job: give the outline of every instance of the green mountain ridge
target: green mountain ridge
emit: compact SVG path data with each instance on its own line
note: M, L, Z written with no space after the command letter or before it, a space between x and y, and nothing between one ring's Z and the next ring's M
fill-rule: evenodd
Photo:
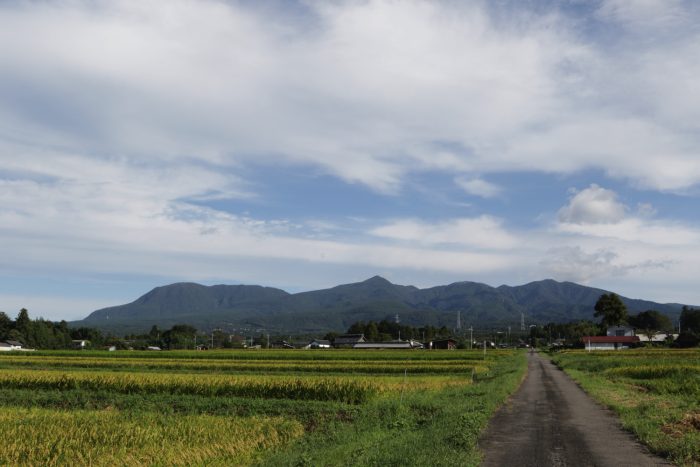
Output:
M116 333L146 331L154 324L164 329L178 323L188 323L203 331L218 328L234 331L262 331L278 333L319 333L344 330L357 321L392 319L398 314L402 323L416 326L427 325L455 327L459 310L462 326L487 327L511 326L517 330L523 313L528 324L543 324L549 322L565 322L593 318L593 307L600 295L609 291L567 282L559 282L549 279L516 286L503 285L496 287L468 281L422 289L412 286L396 285L378 275L362 282L341 285L327 289L290 294L280 289L255 285L222 285L206 286L194 283L177 283L156 288L131 303L97 310L84 319L69 323L73 326L89 326ZM679 304L664 304L622 297L631 314L654 308L675 319L683 306Z

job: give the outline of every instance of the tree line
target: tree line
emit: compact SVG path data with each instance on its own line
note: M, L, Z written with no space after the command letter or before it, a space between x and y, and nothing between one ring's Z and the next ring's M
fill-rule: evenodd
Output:
M387 320L383 320L378 322L372 321L365 322L359 321L351 325L346 332L349 334L363 334L368 341L375 342L389 341L397 339L408 340L413 339L423 341L433 340L436 338L444 338L451 337L452 333L444 326L439 328L434 326L429 326L416 327L405 325ZM326 337L334 337L330 335Z
M4 312L0 311L0 342L15 341L21 343L23 347L37 349L73 349L73 341L83 340L88 341L91 348L115 347L119 349L142 349L150 346L171 349L193 349L199 337L199 343L204 343L205 339L201 335L197 337L197 330L192 326L185 324L178 324L167 330L162 331L154 325L148 333L128 335L122 338L109 334L105 335L98 329L87 327L70 328L66 321L54 322L43 319L31 319L27 309L22 308L16 318L12 319ZM220 335L216 335L217 341L225 347L229 337L218 331Z

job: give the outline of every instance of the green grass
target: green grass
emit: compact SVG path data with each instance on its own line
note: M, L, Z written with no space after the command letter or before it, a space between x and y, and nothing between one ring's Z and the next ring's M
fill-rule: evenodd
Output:
M22 420L22 424L8 424L1 433L13 442L0 445L0 465L102 465L125 464L154 465L384 465L479 465L480 455L475 442L494 411L519 384L526 368L523 352L490 351L485 359L478 351L347 351L87 352L44 352L0 355L0 419Z
M577 381L590 395L603 404L611 408L619 415L624 427L632 432L654 452L668 458L676 464L689 466L700 464L700 350L645 349L611 352L601 352L569 351L557 353L552 356L553 361Z

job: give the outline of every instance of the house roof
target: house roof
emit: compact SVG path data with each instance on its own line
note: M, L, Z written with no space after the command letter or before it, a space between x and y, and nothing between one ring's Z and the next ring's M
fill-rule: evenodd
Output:
M0 347L12 347L12 345L6 342L0 342Z
M639 343L639 336L585 336L580 339L584 343L623 343L629 344L630 343Z
M364 341L364 334L348 334L346 335L337 336L334 340L334 344L353 344L359 342Z
M12 340L5 341L12 346L17 346L21 347L23 344L20 342Z
M353 345L353 349L410 349L414 348L410 342L385 342L383 343L357 343Z
M320 339L315 339L309 342L312 343L310 344L316 343L320 345L329 345L332 343L328 340Z

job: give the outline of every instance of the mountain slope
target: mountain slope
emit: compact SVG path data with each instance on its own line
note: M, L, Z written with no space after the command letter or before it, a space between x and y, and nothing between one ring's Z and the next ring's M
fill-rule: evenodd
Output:
M356 321L391 319L398 313L402 323L413 325L455 326L458 311L464 326L518 326L523 313L528 323L564 322L582 319L593 319L593 306L604 290L567 282L545 280L514 287L503 285L496 288L476 282L461 282L424 289L393 284L384 278L376 276L362 282L341 285L327 289L291 294L279 289L254 285L227 285L205 286L193 283L178 283L156 288L129 304L97 310L83 320L70 323L74 326L91 326L114 332L140 332L154 325L166 328L178 323L189 323L202 330L217 328L290 333L304 332L313 333L343 330ZM653 308L674 317L680 312L680 304L663 304L622 297L632 314Z

